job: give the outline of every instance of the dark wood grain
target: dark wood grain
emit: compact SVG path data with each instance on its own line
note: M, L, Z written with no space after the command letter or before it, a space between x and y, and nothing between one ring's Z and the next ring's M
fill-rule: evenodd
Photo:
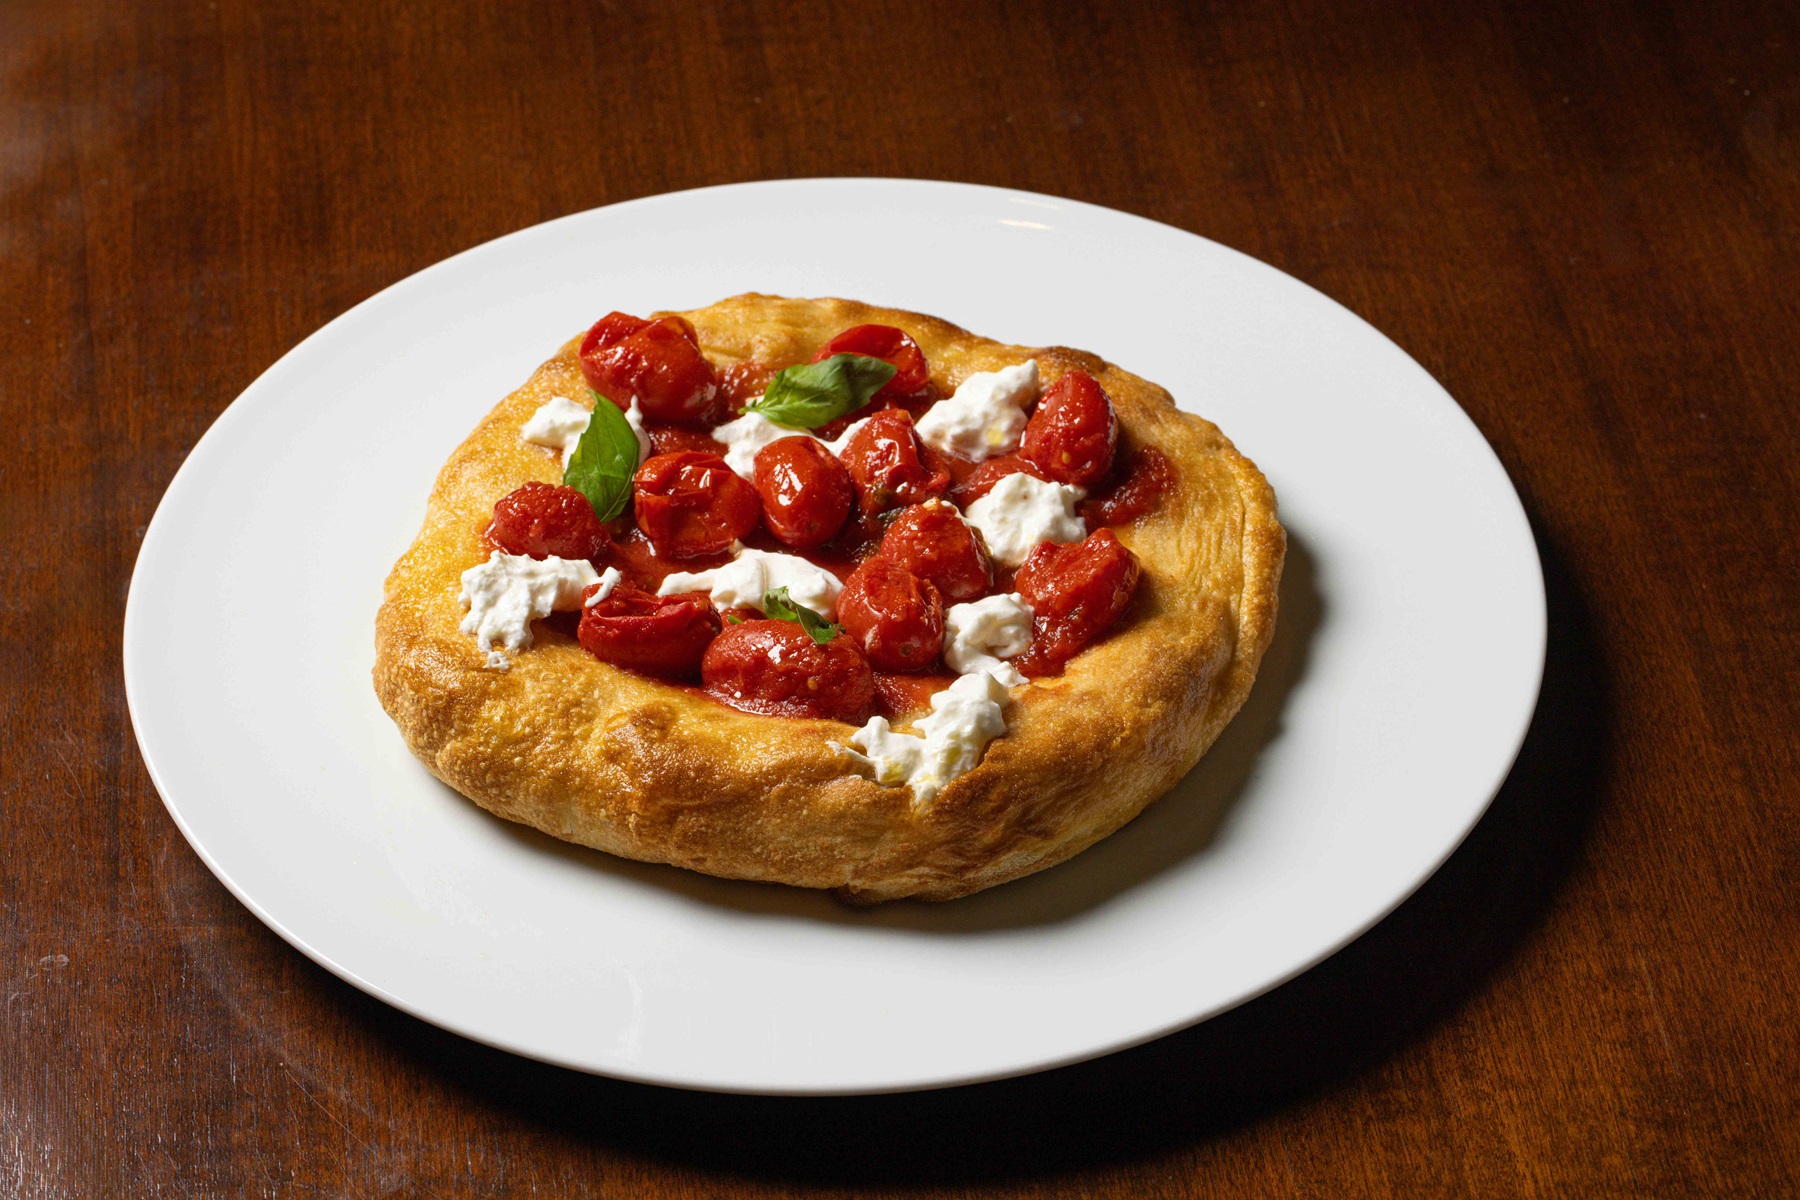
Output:
M516 5L214 2L0 5L0 714L0 1196L1045 1195L1122 1196L1785 1196L1800 1190L1800 514L1800 11L1793 4L1633 0L1574 5L1308 3L1112 8L1059 3ZM1373 932L1299 980L1208 1024L1120 1056L1032 1078L933 1095L786 1102L680 1093L573 1075L475 1046L372 1001L304 961L233 901L188 848L157 800L132 739L120 681L120 616L139 538L167 481L213 417L277 356L330 317L408 273L482 240L562 213L679 188L770 177L871 174L959 179L1062 193L1173 223L1255 255L1327 291L1388 333L1448 386L1496 447L1530 510L1548 568L1552 627L1546 695L1517 770L1473 837L1420 893Z

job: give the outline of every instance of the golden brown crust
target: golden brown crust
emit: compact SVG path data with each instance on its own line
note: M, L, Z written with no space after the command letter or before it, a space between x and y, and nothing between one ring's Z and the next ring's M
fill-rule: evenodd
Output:
M419 538L392 570L377 620L375 690L413 751L435 775L495 814L630 859L671 863L720 876L832 889L860 903L898 898L951 899L1054 865L1110 834L1171 788L1196 762L1243 703L1272 634L1285 539L1267 481L1210 422L1179 412L1164 390L1080 350L1003 346L931 317L850 302L743 295L686 314L716 365L752 358L774 364L802 361L838 330L867 321L901 326L924 348L936 383L949 392L968 374L1036 358L1047 384L1076 366L1096 376L1116 403L1124 445L1156 444L1176 466L1176 483L1156 511L1116 531L1144 568L1139 594L1125 622L1070 663L1063 677L1035 682L1007 708L1008 734L990 743L983 761L916 812L909 789L878 786L826 744L853 731L841 722L757 717L602 663L545 623L536 624L536 645L505 671L487 670L472 638L460 632L459 575L486 556L479 539L497 499L528 479L560 481L556 459L519 439L519 427L549 397L585 395L572 341L484 419L441 470Z

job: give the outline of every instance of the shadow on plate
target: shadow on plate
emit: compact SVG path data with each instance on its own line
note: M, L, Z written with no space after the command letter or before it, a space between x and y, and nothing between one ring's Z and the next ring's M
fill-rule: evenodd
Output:
M1079 916L1206 850L1245 788L1264 749L1280 735L1285 701L1305 674L1308 651L1328 611L1317 587L1314 561L1303 543L1290 533L1277 626L1249 699L1201 761L1176 787L1121 830L1064 864L952 903L896 902L869 908L850 907L823 893L781 886L719 879L663 865L632 862L557 840L530 828L490 816L495 829L540 853L581 861L587 867L673 891L697 903L840 924L907 929L930 933L966 933L1049 925Z
M418 1070L492 1111L626 1154L659 1158L691 1168L800 1184L938 1184L1020 1179L1138 1159L1188 1146L1306 1099L1378 1061L1452 1014L1530 936L1577 855L1598 801L1600 775L1609 751L1609 698L1587 615L1553 549L1540 538L1549 595L1549 652L1543 692L1518 761L1487 814L1456 853L1415 895L1363 937L1295 980L1212 1020L1132 1050L1038 1075L941 1091L856 1098L791 1099L691 1093L602 1079L523 1060L425 1025L341 985L348 1006ZM1184 818L1189 853L1206 839L1207 822ZM1273 713L1264 712L1260 737L1272 736Z

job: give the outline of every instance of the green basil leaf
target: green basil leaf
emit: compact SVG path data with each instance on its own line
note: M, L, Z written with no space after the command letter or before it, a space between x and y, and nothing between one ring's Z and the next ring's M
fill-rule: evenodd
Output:
M794 428L815 428L862 407L896 374L896 366L880 359L850 354L836 354L823 361L789 367L776 374L760 400L746 407L776 424Z
M638 466L639 444L622 411L612 401L591 392L595 403L592 417L565 466L563 483L584 494L602 521L611 521L622 514L632 495L632 479Z
M842 632L841 626L831 623L815 611L792 600L788 588L784 586L765 593L764 612L767 617L799 624L819 645L827 644Z

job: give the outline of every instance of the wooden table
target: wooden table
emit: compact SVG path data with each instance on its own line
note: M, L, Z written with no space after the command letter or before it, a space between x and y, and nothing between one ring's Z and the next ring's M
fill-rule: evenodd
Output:
M0 1196L1001 1196L1784 1196L1800 1188L1800 735L1800 269L1800 7L1778 3L1196 5L1115 12L1072 4L750 4L94 3L0 7L0 539L0 970ZM901 1097L794 1101L679 1093L576 1075L487 1050L403 1016L310 965L236 903L189 850L152 789L129 728L119 671L121 613L139 538L182 456L237 393L303 335L370 294L449 253L546 218L675 188L808 174L964 179L1068 195L1175 224L1255 255L1330 293L1393 337L1449 388L1493 443L1531 512L1548 573L1551 637L1544 697L1520 763L1478 831L1421 892L1370 934L1302 978L1201 1027L1099 1062L996 1085Z

